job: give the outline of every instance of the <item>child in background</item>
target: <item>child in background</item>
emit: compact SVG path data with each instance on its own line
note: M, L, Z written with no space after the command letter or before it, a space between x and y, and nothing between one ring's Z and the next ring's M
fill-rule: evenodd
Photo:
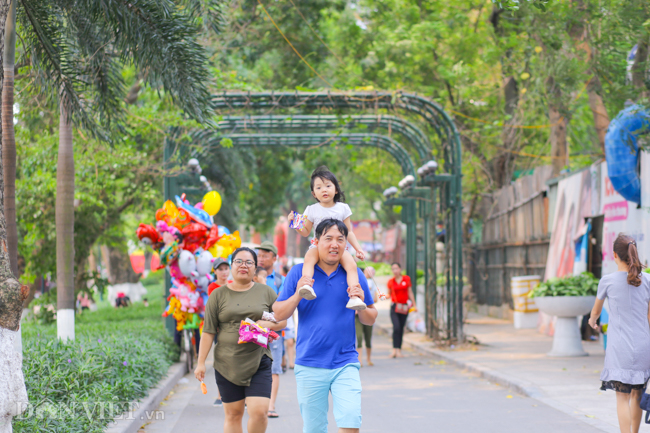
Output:
M352 212L349 206L344 203L345 197L334 174L326 166L321 166L312 173L310 184L312 195L318 202L307 207L304 212L304 225L296 230L304 237L310 236L312 229L317 227L319 223L326 219L336 219L342 221L348 229L348 241L356 251L356 256L359 260L363 260L365 255L352 230L350 218ZM351 254L346 250L342 256L341 263L347 274L348 288L360 287L357 264ZM313 239L312 244L304 259L302 276L313 279L316 264L320 258ZM367 306L359 297L351 297L346 307L355 310L363 310ZM315 299L316 295L312 287L305 285L299 289L300 296L307 300ZM294 221L296 214L292 211L288 217L290 222Z
M267 280L268 273L265 268L261 267L257 267L255 273L255 275L254 280L258 283L266 285L267 284L266 280Z

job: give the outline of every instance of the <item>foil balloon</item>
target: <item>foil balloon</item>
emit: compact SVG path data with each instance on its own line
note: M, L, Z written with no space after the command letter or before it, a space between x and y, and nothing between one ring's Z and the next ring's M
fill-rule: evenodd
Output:
M216 244L219 239L219 232L218 227L217 225L213 225L209 232L207 240L206 239L205 249L210 250L211 247Z
M186 211L190 218L195 221L204 225L209 228L213 226L212 218L205 210L199 209L193 206L188 203L184 203L182 199L178 196L176 196L176 202L179 208L179 212L182 210Z

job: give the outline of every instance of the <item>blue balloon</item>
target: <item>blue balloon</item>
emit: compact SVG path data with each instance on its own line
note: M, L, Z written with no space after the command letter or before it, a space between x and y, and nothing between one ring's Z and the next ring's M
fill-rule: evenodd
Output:
M226 227L224 226L218 226L218 233L220 237L225 235L227 234L231 234L230 230Z

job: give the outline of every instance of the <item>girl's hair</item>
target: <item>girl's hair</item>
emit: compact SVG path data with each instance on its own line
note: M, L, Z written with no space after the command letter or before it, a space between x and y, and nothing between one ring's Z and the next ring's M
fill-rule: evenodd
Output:
M325 166L320 166L312 173L310 183L310 187L313 194L314 188L315 179L319 178L322 180L328 180L334 184L336 192L334 199L334 203L341 202L345 202L345 195L341 188L335 175Z
M400 263L398 262L393 262L391 265L391 267L395 265L397 265L401 270L402 268L402 267Z
M614 242L613 247L613 251L618 255L621 260L627 264L629 268L627 280L629 284L637 287L641 285L641 274L643 267L640 261L635 240L630 236L620 233Z
M253 256L254 266L257 267L258 263L257 254L251 249L247 247L241 247L237 249L232 253L231 260L234 261L238 254L242 253L243 252L248 252Z

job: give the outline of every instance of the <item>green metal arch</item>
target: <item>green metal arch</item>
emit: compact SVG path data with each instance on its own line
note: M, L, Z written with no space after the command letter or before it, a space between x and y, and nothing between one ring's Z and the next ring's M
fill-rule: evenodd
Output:
M398 92L358 92L342 93L320 92L266 92L255 93L233 92L228 91L212 97L212 102L213 109L247 109L292 108L352 108L364 110L389 109L402 109L419 115L436 131L442 141L442 149L445 154L446 169L451 174L461 176L461 145L459 135L454 123L441 106L427 98L414 94Z
M226 137L232 140L234 147L311 147L315 148L339 143L347 145L376 147L386 151L394 157L401 167L404 175L415 175L415 168L409 155L402 145L393 139L384 135L364 133L332 134L297 133L293 134L258 134L250 133L221 135L209 131L203 130L190 133L190 137L194 140L204 143L202 152L209 152L210 149L221 145L221 141Z
M224 116L217 124L218 128L225 133L238 133L242 131L266 129L279 130L288 130L299 129L303 132L314 130L350 129L362 125L367 126L369 130L383 129L400 134L414 147L421 161L424 162L432 157L432 146L427 136L414 124L397 116L387 115L354 115L348 116L326 115L246 115L244 116Z

